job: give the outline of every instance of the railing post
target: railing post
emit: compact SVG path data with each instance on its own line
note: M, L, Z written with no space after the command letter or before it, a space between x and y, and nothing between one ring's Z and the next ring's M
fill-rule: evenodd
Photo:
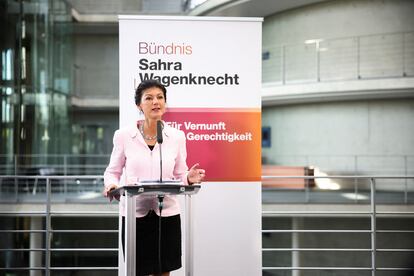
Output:
M46 200L47 198L46 207L46 233L45 244L45 275L48 276L50 275L50 262L51 258L50 254L51 244L50 236L51 224L51 181L47 176L46 181Z
M402 41L402 61L401 59L402 63L402 76L405 77L407 76L405 62L405 51L406 53L405 44L405 33L401 33L402 39L401 37Z
M320 41L317 41L315 45L316 51L316 61L317 65L316 80L318 82L320 82L320 50L319 52L320 46Z
M14 175L17 176L18 174L18 159L17 155L14 155ZM18 200L18 179L16 178L14 179L15 193L15 202L19 201Z
M354 189L355 197L354 199L355 203L358 203L358 178L355 178L354 181ZM358 158L356 154L354 157L354 175L357 175L358 171Z
M281 50L281 54L282 60L281 64L282 76L282 84L285 85L286 83L286 54L285 47L287 46L283 45L282 44Z
M304 179L305 187L305 202L308 203L310 202L310 196L309 185L309 181L308 179Z
M371 199L371 264L372 274L370 275L375 276L376 274L376 195L375 197L376 191L375 182L374 178L370 178Z
M67 176L67 157L66 153L63 157L63 162L64 176ZM64 195L66 199L67 189L67 178L65 178L64 181Z
M407 204L408 204L408 180L409 179L405 178L405 182L403 183L405 183L404 196L404 203ZM404 157L404 165L405 175L407 178L408 174L408 162L407 158L408 158L406 154Z
M361 57L360 56L360 37L358 37L356 38L357 42L357 79L361 79L360 64Z

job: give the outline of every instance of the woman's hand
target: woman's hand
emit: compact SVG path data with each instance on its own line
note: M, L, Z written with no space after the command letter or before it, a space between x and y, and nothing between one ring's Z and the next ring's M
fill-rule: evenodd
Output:
M114 196L111 195L110 192L111 191L119 187L117 186L119 185L113 184L110 185L104 188L103 193L104 196L109 198L110 203L113 199L114 198L119 201L120 199L120 195L118 194Z
M196 183L200 183L205 177L205 170L200 168L198 163L197 163L193 165L189 170L187 177L188 182L190 185Z

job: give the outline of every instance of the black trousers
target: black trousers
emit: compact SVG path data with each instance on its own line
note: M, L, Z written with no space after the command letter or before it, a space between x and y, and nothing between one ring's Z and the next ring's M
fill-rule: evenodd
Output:
M152 210L144 217L136 218L136 275L140 276L159 273L159 264L158 260L159 244L158 239L159 241L159 216ZM162 272L168 272L178 269L182 266L181 259L182 254L181 247L181 226L180 215L174 215L176 216L164 217L161 218L161 268ZM125 241L125 217L122 217L122 244L124 255L125 255L124 245Z

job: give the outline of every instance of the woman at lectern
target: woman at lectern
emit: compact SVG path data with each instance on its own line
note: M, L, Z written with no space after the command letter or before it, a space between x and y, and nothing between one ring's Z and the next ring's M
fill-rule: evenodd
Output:
M160 157L158 153L160 146L157 142L157 121L161 120L166 110L166 88L156 80L148 80L142 82L135 91L135 103L140 112L144 115L144 120L136 122L131 126L117 130L114 135L113 142L113 149L109 164L104 173L104 195L109 198L109 191L118 187L124 183L133 184L139 181L160 179ZM157 197L140 195L136 197L136 232L137 245L136 259L137 267L136 275L169 275L169 272L181 268L181 232L179 203L175 196L165 196L163 204L161 224L161 264L159 264L158 248L158 226L159 220L158 201ZM180 180L186 184L200 183L205 178L205 171L196 164L188 170L186 162L186 141L184 133L180 130L171 127L163 123L162 134L163 139L162 146L162 175L164 180ZM120 212L122 216L122 244L124 249L125 201L123 195L120 200Z

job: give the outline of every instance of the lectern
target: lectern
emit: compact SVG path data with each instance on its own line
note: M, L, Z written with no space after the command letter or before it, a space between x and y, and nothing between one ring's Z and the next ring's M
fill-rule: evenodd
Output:
M202 186L198 185L185 185L181 182L173 181L163 181L162 183L155 181L146 181L144 182L140 182L135 185L126 185L113 190L109 193L113 196L120 195L125 195L126 202L125 227L125 269L124 267L125 276L135 276L136 272L136 224L135 215L136 205L135 196L140 195L153 195L157 197L161 197L167 195L186 195L186 203L185 214L186 218L185 223L186 233L185 240L186 244L185 257L185 275L189 276L193 275L192 270L192 252L191 213L191 195L196 194Z

